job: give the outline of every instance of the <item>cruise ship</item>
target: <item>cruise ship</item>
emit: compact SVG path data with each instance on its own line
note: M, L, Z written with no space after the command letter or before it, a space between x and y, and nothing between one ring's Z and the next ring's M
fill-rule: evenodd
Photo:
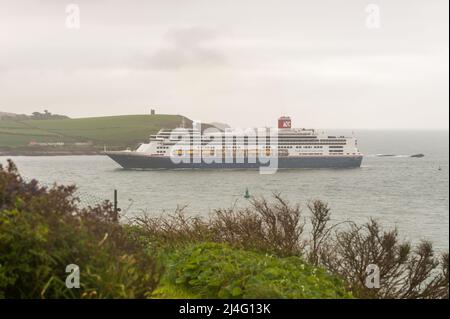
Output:
M358 149L356 137L332 136L312 129L298 128L291 128L291 117L283 116L278 119L278 128L272 128L239 130L227 129L223 131L211 128L202 131L201 126L193 124L193 128L179 128L172 130L161 129L156 135L151 135L148 143L143 143L134 151L106 151L107 155L125 169L259 169L290 169L313 168L360 168L363 156Z

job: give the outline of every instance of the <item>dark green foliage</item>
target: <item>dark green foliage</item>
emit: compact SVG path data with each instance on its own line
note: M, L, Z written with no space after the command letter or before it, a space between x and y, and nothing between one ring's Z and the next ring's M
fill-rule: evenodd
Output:
M180 209L173 215L157 217L140 217L130 223L123 224L109 202L84 209L79 208L74 194L75 186L40 187L36 181L26 182L19 175L13 163L9 162L5 168L0 168L0 298L201 298L346 298L351 296L366 298L448 298L449 280L449 253L436 256L431 243L423 242L414 247L409 243L400 241L396 230L384 231L375 220L364 224L344 223L330 225L330 208L320 200L308 203L310 226L305 228L306 219L298 206L292 206L276 194L272 204L263 199L253 200L253 207L236 210L217 210L208 218L188 217ZM79 265L81 289L69 289L65 286L66 268L69 264ZM374 263L380 268L380 288L366 288L367 267ZM167 270L163 276L161 263Z
M79 209L73 196L74 187L56 186L49 189L38 186L36 180L28 183L22 180L12 162L4 169L0 169L0 298L106 298L142 298L150 294L157 284L159 276L156 261L147 255L144 248L130 240L126 231L118 222L118 217L108 202L93 208ZM80 266L80 288L68 289L65 284L66 268L70 263Z
M175 251L169 256L167 275L165 281L203 298L350 298L351 294L345 291L343 282L336 277L329 274L323 269L311 266L298 257L288 257L284 258L233 248L226 244L204 243L186 247Z

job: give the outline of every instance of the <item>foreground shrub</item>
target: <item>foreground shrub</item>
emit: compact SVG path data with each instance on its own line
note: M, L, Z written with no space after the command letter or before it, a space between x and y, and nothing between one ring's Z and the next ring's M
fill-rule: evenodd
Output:
M167 273L163 282L173 289L183 289L195 296L205 298L348 298L352 296L345 291L343 282L335 276L328 274L324 269L311 266L298 257L281 258L259 253L233 248L226 244L208 243L189 246L171 253L168 260Z
M119 217L108 202L93 208L81 209L77 207L77 201L73 194L75 187L55 186L51 188L40 187L36 181L26 182L19 175L13 162L4 169L0 168L0 297L11 298L142 298L151 293L157 284L159 275L156 261L148 256L143 248L129 239L126 229L118 223ZM80 268L80 288L67 289L64 281L68 275L65 271L68 264L77 264Z
M449 257L447 252L436 257L430 242L422 241L414 249L409 242L401 242L398 237L398 233L396 229L384 232L376 221L372 220L361 226L351 224L345 229L334 232L323 243L318 249L317 263L346 279L355 294L360 297L367 298L408 298L412 299L423 298L448 298L449 290ZM370 289L366 286L367 270L370 265L376 265L379 270L380 285L377 289Z
M146 215L134 218L134 223L137 227L136 236L150 244L174 247L190 243L210 241L211 242L227 243L235 247L272 253L281 256L290 256L303 254L304 244L300 239L304 228L304 222L301 218L301 211L298 205L292 207L278 195L275 195L274 203L269 203L263 198L251 201L252 207L239 210L229 209L216 209L209 219L186 215L183 208L177 209L175 213L157 217Z
M430 242L422 242L415 246L400 240L396 229L386 231L374 220L360 226L350 222L330 225L331 211L327 204L321 201L314 201L308 204L309 218L304 218L298 205L292 206L277 194L271 204L264 199L254 199L251 207L243 209L216 210L209 218L189 217L181 209L172 215L157 217L140 217L127 224L119 224L119 216L108 201L99 206L80 209L74 196L75 186L40 187L36 181L24 182L12 162L5 168L0 168L0 298L139 298L150 297L193 298L205 297L262 298L343 298L352 296L366 298L449 298L449 252L436 255ZM80 265L81 273L81 289L68 289L65 284L66 268L70 264ZM380 288L366 288L368 265L377 265L380 276ZM153 256L167 256L163 260L169 269L159 285L162 270Z
M374 219L360 226L350 222L330 224L331 211L327 204L318 200L308 203L309 218L303 218L299 207L290 205L277 194L274 200L271 204L264 199L253 199L251 207L242 209L216 210L208 219L188 216L181 210L172 215L161 217L140 217L135 220L140 238L145 238L153 245L168 247L178 247L188 244L203 242L227 243L233 247L276 255L281 257L292 256L300 256L313 265L323 267L330 272L343 278L354 296L364 298L449 298L449 256L447 252L436 255L430 242L423 242L414 247L408 242L402 242L396 229L385 231ZM366 283L369 271L369 265L377 265L380 276L380 288L367 288Z

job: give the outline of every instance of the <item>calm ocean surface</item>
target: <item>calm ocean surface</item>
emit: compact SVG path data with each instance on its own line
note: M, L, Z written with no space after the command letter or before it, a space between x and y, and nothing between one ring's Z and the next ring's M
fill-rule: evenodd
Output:
M199 170L125 171L106 156L12 157L23 176L50 184L54 182L78 185L80 196L87 202L94 202L103 198L112 199L113 189L118 189L120 206L128 217L143 213L156 214L175 210L177 206L187 205L187 211L192 214L206 215L215 208L227 208L234 205L245 206L249 203L243 196L247 187L252 196L270 197L273 192L279 192L292 203L299 203L304 207L308 200L321 199L330 203L335 221L349 220L364 222L373 217L387 227L398 226L402 238L416 241L422 239L432 240L438 249L448 250L449 242L449 148L448 131L356 131L361 151L366 155L360 169L282 170L272 175L260 175L257 171L247 170L203 171ZM413 158L404 156L424 152L425 158ZM395 157L378 157L374 154L395 154ZM347 132L329 130L330 133L338 134ZM4 163L8 157L0 157L0 163Z

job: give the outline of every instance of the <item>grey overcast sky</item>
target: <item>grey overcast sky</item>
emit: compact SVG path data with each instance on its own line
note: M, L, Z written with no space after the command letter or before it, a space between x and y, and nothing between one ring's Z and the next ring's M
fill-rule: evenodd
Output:
M340 0L283 0L129 0L125 1L89 0L41 0L37 1L0 0L0 111L26 113L44 109L74 117L148 113L151 107L161 113L182 114L196 120L226 122L233 126L276 126L276 118L283 114L292 116L294 126L329 128L377 128L448 129L449 105L449 15L448 0ZM71 3L77 4L80 10L80 29L67 28L66 6ZM379 7L379 28L376 27L376 14L371 3Z

